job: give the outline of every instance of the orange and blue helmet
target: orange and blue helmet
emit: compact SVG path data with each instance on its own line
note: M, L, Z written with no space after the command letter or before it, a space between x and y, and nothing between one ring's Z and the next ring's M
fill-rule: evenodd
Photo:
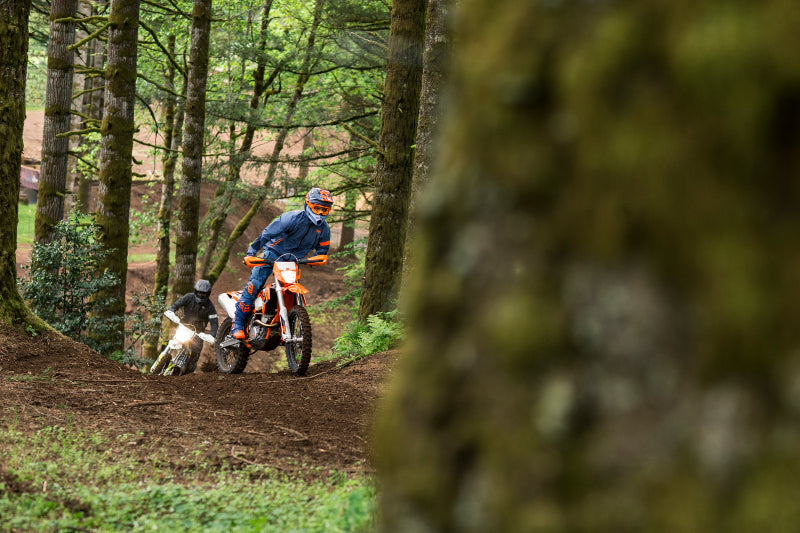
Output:
M327 216L330 212L333 204L333 199L330 191L321 188L313 187L307 194L305 198L306 207L306 211L308 215L315 224L321 223Z

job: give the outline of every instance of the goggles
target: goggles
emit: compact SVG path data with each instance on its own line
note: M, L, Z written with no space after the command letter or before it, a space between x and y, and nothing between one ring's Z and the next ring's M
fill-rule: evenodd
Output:
M325 216L329 214L331 210L331 206L329 206L318 204L308 204L312 212L318 215Z

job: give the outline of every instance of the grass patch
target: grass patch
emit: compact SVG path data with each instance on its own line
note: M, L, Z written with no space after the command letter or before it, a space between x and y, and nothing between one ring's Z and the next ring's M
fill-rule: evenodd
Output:
M333 473L327 481L309 482L260 466L234 467L226 463L211 465L202 458L204 453L214 457L213 444L204 443L206 450L186 450L189 456L196 454L188 477L178 477L169 466L161 464L157 447L153 447L148 460L137 459L126 449L136 442L141 455L140 434L109 437L70 427L48 426L31 433L20 432L12 419L7 427L0 427L0 444L4 458L0 466L0 516L4 517L2 527L12 531L59 531L82 530L122 531L214 531L237 532L264 531L287 532L351 532L366 531L374 527L375 491L368 478L349 479Z
M158 255L155 254L129 254L128 257L128 263L148 262L155 261Z
M18 243L32 244L34 241L35 215L36 211L36 204L28 204L18 203L18 222L17 239Z

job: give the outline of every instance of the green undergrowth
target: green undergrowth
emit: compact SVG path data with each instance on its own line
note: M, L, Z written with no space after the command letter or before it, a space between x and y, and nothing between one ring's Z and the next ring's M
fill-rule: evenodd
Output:
M265 467L198 460L190 475L163 464L158 457L158 449L153 449L149 459L143 460L141 453L127 452L125 446L141 447L141 435L122 435L112 438L72 427L49 426L30 432L19 431L16 422L0 420L0 515L0 531L109 531L342 532L368 532L374 527L375 491L370 479L363 477L354 478L333 472L323 481L309 481Z

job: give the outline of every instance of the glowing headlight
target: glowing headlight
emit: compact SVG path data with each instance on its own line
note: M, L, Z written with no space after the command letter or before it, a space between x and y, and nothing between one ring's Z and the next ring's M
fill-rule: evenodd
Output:
M183 325L179 325L175 335L175 339L182 343L184 343L192 339L194 332L189 328Z

